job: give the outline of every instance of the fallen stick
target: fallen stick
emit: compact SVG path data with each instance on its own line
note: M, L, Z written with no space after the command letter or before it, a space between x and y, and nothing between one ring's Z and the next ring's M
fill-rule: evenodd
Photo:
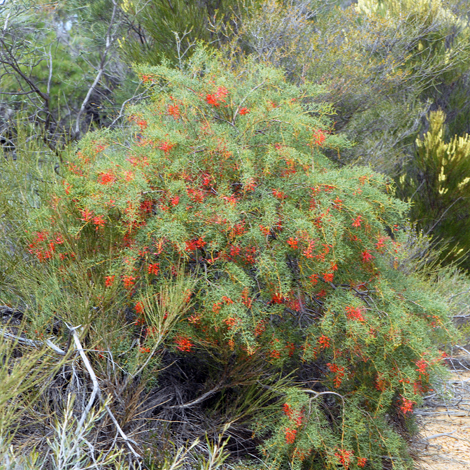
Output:
M414 413L415 415L424 416L433 416L446 415L450 415L460 417L465 417L470 416L470 412L454 411L433 412L419 411L415 411Z

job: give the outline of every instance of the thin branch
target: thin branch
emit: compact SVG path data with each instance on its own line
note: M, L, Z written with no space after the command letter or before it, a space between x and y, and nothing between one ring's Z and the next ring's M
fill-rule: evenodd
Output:
M121 107L118 115L112 122L109 127L113 128L116 122L123 117L124 113L124 109L127 103L128 103L134 100L139 100L144 99L150 96L151 95L146 95L146 91L136 96L134 96L124 101Z
M80 109L77 115L75 127L75 134L74 136L76 140L80 135L80 120L83 113L89 101L91 96L98 84L104 72L104 70L107 64L107 60L108 54L112 44L114 43L115 39L111 33L114 25L114 21L117 9L117 5L115 0L111 0L113 1L113 9L109 26L106 35L106 45L102 55L97 74L92 84L88 90L87 94L81 105Z
M168 408L172 409L176 408L181 409L188 408L200 403L214 394L222 388L223 384L223 382L218 383L213 389L207 392L196 399L190 402L186 403L182 405L176 405L168 407Z

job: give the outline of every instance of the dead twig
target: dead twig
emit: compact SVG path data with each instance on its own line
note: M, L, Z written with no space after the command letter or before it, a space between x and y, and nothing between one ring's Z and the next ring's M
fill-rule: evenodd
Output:
M81 327L72 327L68 325L67 326L70 332L73 337L76 347L93 383L93 390L86 408L85 409L78 425L77 432L78 433L84 424L85 420L91 409L97 396L100 398L108 414L116 427L118 432L125 442L134 457L140 460L143 458L134 450L131 444L138 445L124 433L109 407L102 398L100 387L95 373L82 347L77 331Z

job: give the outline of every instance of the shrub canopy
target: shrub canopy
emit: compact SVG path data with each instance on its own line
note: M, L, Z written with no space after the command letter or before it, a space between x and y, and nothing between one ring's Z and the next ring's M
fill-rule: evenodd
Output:
M291 376L291 385L285 388L275 407L259 410L251 423L267 461L274 468L309 462L309 468L382 468L385 461L397 468L412 466L398 434L419 397L427 390L442 358L437 346L448 339L449 327L446 307L427 293L425 282L399 271L399 223L407 206L394 198L388 180L365 168L335 167L325 155L340 152L348 143L334 132L328 107L319 100L323 88L307 82L297 86L288 83L281 71L248 62L236 71L226 68L221 61L199 48L183 71L165 66L137 68L137 72L153 96L147 104L130 109L128 131L89 133L70 157L62 185L57 185L49 209L33 219L29 249L36 259L59 273L60 291L85 300L84 321L119 323L122 344L131 345L126 354L113 356L129 372L139 358L165 348L176 355L199 356L228 375L240 365L261 364L264 371ZM181 277L188 279L176 310L171 310L172 295L164 295L164 288L181 282ZM50 306L45 294L42 311L67 317L66 304ZM76 281L82 273L88 283Z

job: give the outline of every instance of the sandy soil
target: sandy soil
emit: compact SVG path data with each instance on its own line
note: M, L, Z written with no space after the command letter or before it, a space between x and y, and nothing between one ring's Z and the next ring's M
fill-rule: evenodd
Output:
M430 395L426 398L424 407L415 411L420 427L420 433L414 444L414 452L416 456L416 468L424 470L470 470L470 355L462 354L455 358L451 363L452 377L446 382L444 395Z

